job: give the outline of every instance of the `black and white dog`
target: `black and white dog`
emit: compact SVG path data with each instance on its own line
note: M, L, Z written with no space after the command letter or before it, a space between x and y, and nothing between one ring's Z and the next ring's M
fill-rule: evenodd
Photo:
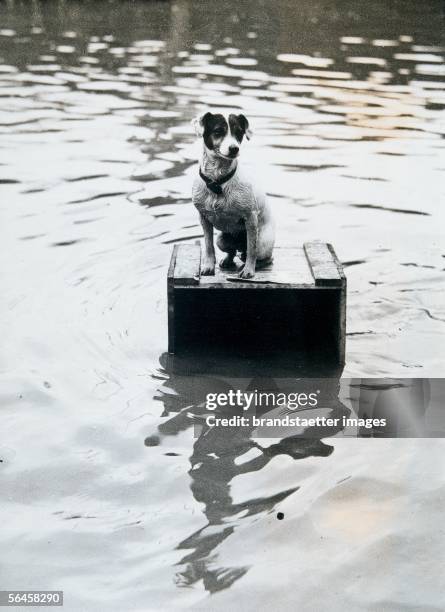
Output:
M213 275L215 271L215 253L213 239L213 227L221 231L217 239L218 248L227 254L219 264L221 269L231 269L235 267L234 258L238 251L245 264L238 276L246 279L254 277L255 268L271 260L274 243L274 224L266 200L266 196L242 172L238 165L239 150L245 135L248 140L251 136L248 119L242 114L231 114L227 116L207 112L193 121L196 133L203 138L203 152L199 173L193 184L193 203L199 212L205 240L205 251L201 266L201 275Z

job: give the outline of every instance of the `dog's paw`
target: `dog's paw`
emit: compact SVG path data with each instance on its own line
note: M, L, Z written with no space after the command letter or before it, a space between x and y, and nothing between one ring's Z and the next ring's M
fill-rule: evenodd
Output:
M227 270L233 270L237 267L233 260L233 257L229 256L226 256L220 260L219 265L220 269Z
M249 279L254 277L255 273L255 270L250 268L246 266L245 265L241 271L240 271L238 276L241 278L245 279Z
M201 274L202 276L213 275L215 274L215 261L206 261L204 260L201 265Z

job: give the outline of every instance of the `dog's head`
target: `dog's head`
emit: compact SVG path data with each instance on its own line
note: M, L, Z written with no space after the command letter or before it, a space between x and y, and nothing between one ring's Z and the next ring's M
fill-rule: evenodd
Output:
M239 154L241 144L245 135L248 140L252 135L247 118L242 114L230 114L226 116L222 114L215 114L207 112L193 120L193 124L197 135L203 137L204 143L207 149L217 156L227 159L235 159Z

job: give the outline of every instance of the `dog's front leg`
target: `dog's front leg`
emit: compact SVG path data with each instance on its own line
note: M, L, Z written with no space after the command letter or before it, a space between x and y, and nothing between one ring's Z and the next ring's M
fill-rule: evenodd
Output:
M200 213L200 219L204 234L205 246L205 250L203 258L201 264L201 275L214 275L215 271L215 264L216 260L214 247L213 234L213 225Z
M245 219L245 223L247 238L247 249L245 265L239 275L240 278L253 278L255 274L255 270L257 255L258 220L257 212L253 212Z

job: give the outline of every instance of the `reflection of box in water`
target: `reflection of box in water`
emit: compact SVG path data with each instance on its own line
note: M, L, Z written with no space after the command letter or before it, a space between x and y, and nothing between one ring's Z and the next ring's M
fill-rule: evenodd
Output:
M331 245L319 242L310 242L301 247L275 248L273 263L266 268L258 271L253 280L244 280L217 267L214 276L200 276L201 247L195 244L175 245L168 274L168 305L169 353L179 353L195 349L222 350L233 355L247 354L256 355L296 351L309 354L318 351L340 364L344 363L345 335L346 280L342 268Z

